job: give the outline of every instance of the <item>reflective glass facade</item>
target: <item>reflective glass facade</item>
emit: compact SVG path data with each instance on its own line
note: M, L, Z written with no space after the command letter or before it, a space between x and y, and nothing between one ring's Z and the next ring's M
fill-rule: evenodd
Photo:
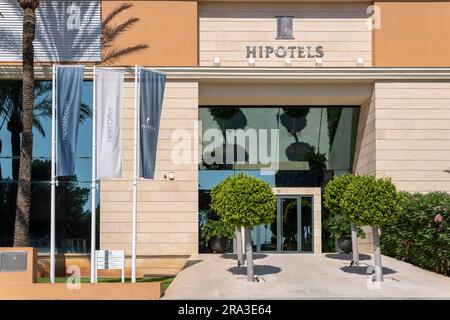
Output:
M323 187L329 179L336 174L352 171L352 167L359 113L359 107L297 107L293 106L283 107L236 107L201 107L199 113L202 129L202 139L201 143L203 160L200 165L200 189L210 189L229 175L242 171L260 177L276 187ZM205 160L209 155L211 149L210 144L215 141L210 138L211 129L216 129L226 136L228 130L242 130L248 134L244 144L236 140L232 147L226 145L216 148L216 152L223 154L224 164L208 164ZM261 148L266 149L265 155L268 155L278 163L278 168L270 171L268 165L262 164ZM271 141L270 130L277 130L278 136L275 141ZM250 144L248 139L256 137L257 144ZM239 153L244 154L245 164L238 157ZM272 147L277 146L278 151ZM227 157L233 161L227 161ZM234 154L229 155L230 151Z
M86 80L83 86L82 109L80 121L76 159L76 172L74 176L58 178L56 208L56 244L58 253L82 253L90 251L90 229L91 203L90 186L91 182L92 124L91 116L92 104L92 82ZM36 247L45 252L49 250L50 220L50 181L51 159L51 119L52 87L50 81L37 81L34 113L33 144L32 185L32 197L30 217L30 236L29 245ZM21 83L16 81L0 81L0 246L12 246L15 215L20 150L21 128L21 105ZM97 205L97 214L99 214L99 205ZM99 203L98 197L95 202Z
M206 106L199 109L199 117L201 128L201 148L202 160L199 166L200 223L205 223L205 212L209 207L209 190L228 176L242 171L265 180L273 187L324 187L333 176L352 171L354 153L359 116L359 107L328 107L288 106L242 107ZM312 197L279 199L278 218L272 225L258 227L253 234L253 242L257 251L279 251L312 252ZM268 164L267 159L275 162L276 166ZM207 247L200 243L200 251ZM241 133L241 138L236 137Z

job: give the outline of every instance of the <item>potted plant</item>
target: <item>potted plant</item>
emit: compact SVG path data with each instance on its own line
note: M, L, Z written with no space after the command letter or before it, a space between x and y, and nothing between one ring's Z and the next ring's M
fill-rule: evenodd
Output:
M211 194L211 207L226 224L234 228L245 228L246 257L247 263L247 281L251 282L255 281L253 262L253 246L251 233L253 228L258 225L272 223L276 216L276 198L270 185L263 180L249 175L244 172L228 177L213 188Z
M342 205L343 213L349 217L353 223L359 226L372 226L372 230L374 250L374 257L375 281L379 282L383 281L383 275L381 257L381 252L379 234L379 229L384 225L395 222L400 214L402 207L403 197L397 192L396 187L392 182L390 178L377 178L373 176L362 176L350 183L341 201Z
M208 242L210 249L215 253L223 253L227 251L229 242L234 236L234 229L220 220L216 220L208 219L206 223L203 226L201 230L202 235L201 235L204 240Z
M345 253L350 253L352 250L351 226L349 218L343 214L335 214L329 216L324 225L325 227L331 235L333 237L337 240L338 247ZM357 227L357 233L358 237L364 238L365 236L364 231L359 227Z

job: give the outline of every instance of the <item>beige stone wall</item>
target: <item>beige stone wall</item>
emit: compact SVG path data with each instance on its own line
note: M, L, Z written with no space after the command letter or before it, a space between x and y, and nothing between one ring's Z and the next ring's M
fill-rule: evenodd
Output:
M372 97L360 107L360 111L359 120L355 150L354 163L354 173L362 175L371 174L375 174L376 167L375 150L375 93L373 93Z
M391 177L400 190L418 192L425 192L433 190L439 190L450 191L450 81L377 81L374 85L374 90L371 100L362 106L361 110L354 167L355 172L359 174L375 174L379 177Z
M221 58L221 66L247 66L246 46L270 45L275 47L282 46L323 46L325 53L323 60L323 66L356 66L357 57L363 57L366 66L372 66L372 34L368 26L368 15L366 11L371 2L350 2L346 3L338 2L276 2L261 3L239 2L213 2L199 3L199 65L204 66L211 66L216 56ZM294 40L275 40L277 31L276 16L294 16L293 29ZM274 57L270 59L256 59L256 66L284 66L284 59ZM302 59L294 58L291 66L314 66L314 59Z
M424 192L432 190L450 191L450 81L412 81L392 82L384 81L375 83L376 99L376 171L378 177L391 177L400 190Z
M186 262L190 255L137 255L137 277L141 277L173 275L179 272ZM65 277L67 274L67 268L74 265L80 268L80 275L83 277L90 277L90 254L56 254L56 268L55 273L57 277ZM50 277L50 257L48 253L38 253L38 262L37 277ZM99 277L121 277L121 270L98 270ZM125 258L125 277L131 277L131 256L127 255Z
M183 265L175 259L185 258L198 251L198 180L197 163L176 164L171 161L172 148L179 142L171 137L176 129L184 129L186 135L190 135L189 141L193 157L198 151L198 138L195 124L198 118L198 83L194 81L173 81L169 80L166 85L157 151L155 180L140 180L138 186L138 202L137 251L139 272L150 274L161 273L166 267L177 271ZM102 180L100 184L100 205L101 209L100 220L100 248L124 250L127 255L131 253L132 209L133 146L134 110L134 81L129 81L125 83L124 100L124 108L122 116L123 172L121 179ZM175 174L175 179L171 182L166 175L172 170ZM169 258L166 264L162 260ZM151 260L152 255L155 259Z
M450 81L377 81L374 85L372 99L361 107L360 119L355 156L354 171L358 174L374 174L378 177L391 177L399 190L414 192L424 192L436 190L450 191ZM372 232L370 228L365 228L367 235L366 239L360 239L360 252L372 252Z

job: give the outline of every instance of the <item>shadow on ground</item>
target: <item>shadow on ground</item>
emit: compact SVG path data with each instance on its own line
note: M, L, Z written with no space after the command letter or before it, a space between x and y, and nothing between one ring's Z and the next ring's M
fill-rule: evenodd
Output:
M369 275L373 273L373 266L346 266L339 269L343 271L349 273L363 275ZM398 272L394 270L389 268L384 267L382 268L383 272L383 275L386 275L395 273Z
M268 265L255 265L254 268L254 274L259 276L278 273L281 271L281 268ZM233 274L238 275L246 275L247 273L247 268L245 267L232 267L227 270Z
M203 261L204 260L188 260L185 264L181 270L181 271L186 269L194 265Z
M221 257L225 259L236 260L237 260L237 254L222 254ZM268 256L266 255L268 254L253 254L253 258L254 260L258 259L262 259ZM245 253L244 255L244 260L245 258Z
M325 257L332 259L345 260L352 260L353 257L352 254L338 253L327 253L329 254L325 254ZM371 260L371 256L369 255L363 254L359 254L359 259L362 261L367 260Z

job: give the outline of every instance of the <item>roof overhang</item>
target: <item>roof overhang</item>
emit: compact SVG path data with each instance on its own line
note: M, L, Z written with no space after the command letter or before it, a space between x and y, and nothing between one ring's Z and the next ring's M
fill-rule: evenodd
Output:
M374 67L352 68L329 68L325 67L315 68L264 68L254 67L252 68L242 67L154 67L153 68L166 73L169 80L196 80L200 82L272 82L276 81L299 82L372 82L376 80L436 80L450 80L450 68L380 68ZM0 65L0 79L21 79L22 75L22 67L19 65ZM35 79L52 79L52 70L51 66L35 66ZM134 77L134 67L101 67L103 68L120 70L125 72L126 78L130 79ZM85 66L85 79L91 79L93 66Z

